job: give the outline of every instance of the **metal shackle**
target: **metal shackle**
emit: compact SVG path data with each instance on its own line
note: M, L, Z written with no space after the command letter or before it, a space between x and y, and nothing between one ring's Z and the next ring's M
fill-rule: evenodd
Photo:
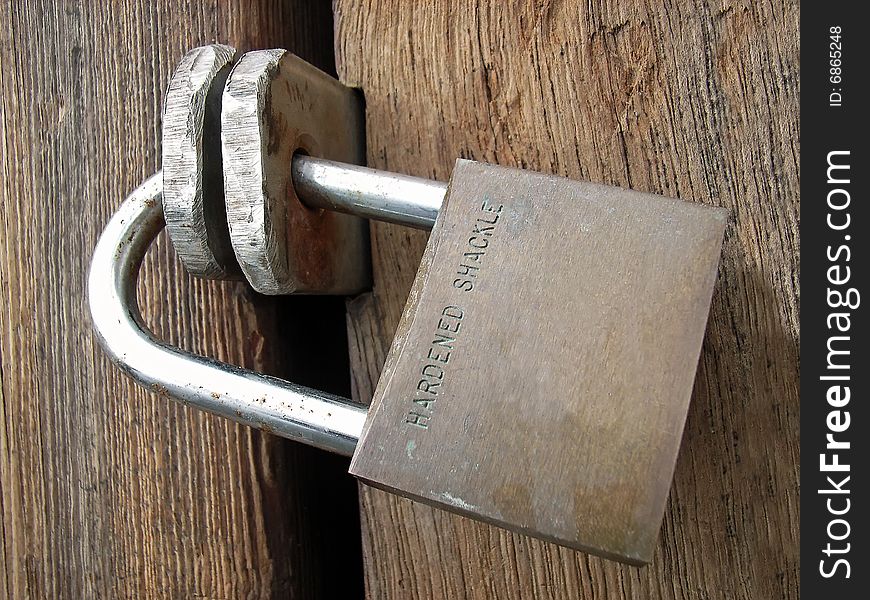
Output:
M140 266L149 247L165 225L162 202L163 178L159 171L131 193L110 220L98 240L91 263L88 281L88 300L94 329L100 344L112 361L139 384L162 396L274 434L346 456L353 454L368 410L350 400L189 353L163 343L149 331L140 314L136 291ZM432 227L447 188L444 183L299 155L293 159L293 181L302 200L310 206L426 229Z
M242 275L229 265L237 258L246 258L241 270L255 290L287 294L286 281L271 286L249 279L259 255L274 246L292 247L294 260L312 251L313 263L346 270L369 265L357 255L368 247L358 221L326 212L320 219L316 208L422 228L432 228L447 189L443 183L375 170L308 155L318 151L328 156L362 161L361 104L353 91L284 50L252 51L238 58L232 47L214 44L192 49L180 61L167 90L163 124L164 168L131 193L108 223L94 250L88 281L89 308L98 340L111 359L137 382L156 393L256 428L344 455L352 455L365 419L367 409L348 400L185 352L158 341L142 321L136 298L138 273L146 251L165 225L176 251L191 274L215 279ZM355 290L369 277L366 273L343 273L334 283L310 273L299 291L311 293L333 293L347 286ZM277 227L270 242L268 231L248 227L248 214L259 213L261 224L279 218L284 208L296 217L288 217L289 230Z

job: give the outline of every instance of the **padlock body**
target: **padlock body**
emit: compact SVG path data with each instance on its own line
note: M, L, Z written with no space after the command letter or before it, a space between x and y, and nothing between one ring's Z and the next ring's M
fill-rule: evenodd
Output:
M462 160L456 164L444 205L432 233L380 381L350 471L371 485L436 506L564 545L632 563L648 563L655 548L688 407L714 285L726 217L724 210L653 195Z

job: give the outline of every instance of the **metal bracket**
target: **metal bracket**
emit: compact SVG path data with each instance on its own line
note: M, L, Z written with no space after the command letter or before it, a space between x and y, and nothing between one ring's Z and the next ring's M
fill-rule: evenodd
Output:
M370 254L368 248L368 224L359 218L310 208L302 203L295 192L290 166L296 152L354 164L364 163L364 119L360 100L356 92L285 50L261 50L245 53L232 70L223 93L221 120L222 151L227 223L234 251L244 274L255 290L265 294L350 294L362 291L370 286Z

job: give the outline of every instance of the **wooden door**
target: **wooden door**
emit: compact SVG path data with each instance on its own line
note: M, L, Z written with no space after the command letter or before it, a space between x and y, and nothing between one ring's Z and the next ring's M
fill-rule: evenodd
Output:
M335 8L337 61L340 79L366 92L368 159L370 166L446 180L457 156L521 167L728 207L731 213L705 344L659 547L652 565L639 570L508 533L364 487L361 502L367 592L371 598L798 598L798 342L798 3L677 1L651 4L635 0L503 2L425 2L337 0ZM426 234L379 223L373 226L374 292L348 303L355 396L363 400L370 398L425 243Z
M161 102L167 81L180 57L191 47L219 40L244 49L287 47L326 71L334 71L332 19L329 2L166 1L158 2L8 2L0 6L0 149L0 474L2 517L0 596L8 598L277 598L356 597L363 592L355 485L346 474L348 462L184 407L137 387L105 358L92 336L84 293L87 265L99 232L127 193L159 167ZM149 255L140 286L146 319L162 338L185 349L341 393L349 393L343 299L269 298L254 295L242 284L195 280L186 274L163 235Z

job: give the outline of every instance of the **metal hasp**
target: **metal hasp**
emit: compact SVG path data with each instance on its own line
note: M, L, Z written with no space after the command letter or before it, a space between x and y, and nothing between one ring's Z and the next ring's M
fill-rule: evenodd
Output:
M725 210L637 192L514 169L460 160L453 171L448 195L434 227L379 382L350 471L368 484L432 505L556 543L635 564L650 562L665 509L705 329L727 214Z
M220 127L227 222L232 245L244 275L255 290L265 294L354 294L370 287L370 259L367 221L349 215L311 209L299 201L291 176L291 163L295 152L358 165L364 162L364 121L361 102L356 92L287 51L278 49L247 52L241 57L230 74L223 91Z
M367 222L357 217L314 209L301 202L291 179L292 156L305 154L354 164L364 163L364 122L360 94L283 49L247 52L236 61L236 50L226 45L213 44L192 49L183 57L170 80L166 96L162 131L164 187L163 205L169 236L186 269L195 276L216 279L244 277L260 293L352 294L370 286L370 265Z

